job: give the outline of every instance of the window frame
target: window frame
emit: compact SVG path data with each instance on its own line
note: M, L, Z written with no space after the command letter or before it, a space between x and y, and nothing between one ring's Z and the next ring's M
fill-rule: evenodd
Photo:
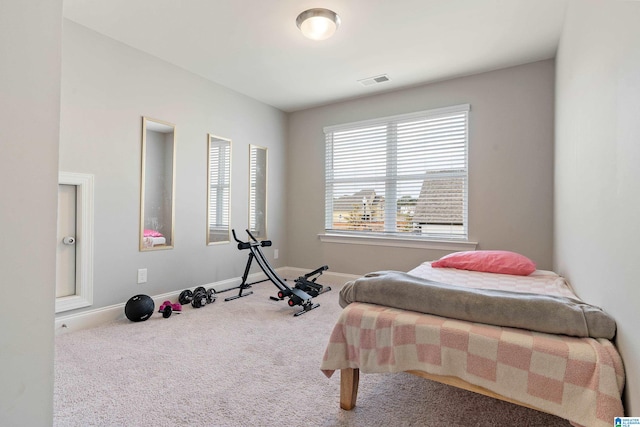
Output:
M324 233L319 234L321 241L332 243L344 243L425 248L447 250L473 250L478 243L469 241L468 218L468 192L469 120L470 104L463 104L453 106L367 120L324 127L326 156L325 179L325 216ZM464 117L464 169L462 175L458 172L452 173L464 177L463 200L463 219L462 232L454 233L428 233L403 232L399 231L394 221L397 217L397 201L386 211L384 231L342 230L333 228L334 224L334 200L333 187L334 183L333 154L333 133L384 125L388 127L396 124L413 120L428 119L450 115L459 115L461 112ZM387 147L392 146L391 155L388 151L385 157L395 159L397 154L395 147L397 140L390 142L387 138L386 143ZM387 224L390 210L395 218L391 217L393 232ZM386 194L388 188L386 184L385 197L392 197L397 194L393 188L390 194ZM394 179L393 187L398 188L403 179ZM396 165L392 165L385 174L385 181L389 175L389 170L394 170Z

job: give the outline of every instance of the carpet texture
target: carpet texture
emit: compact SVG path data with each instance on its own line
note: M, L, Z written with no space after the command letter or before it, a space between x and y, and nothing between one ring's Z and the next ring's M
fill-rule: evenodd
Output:
M350 412L339 409L339 374L328 380L318 369L332 328L340 312L338 293L341 283L332 283L323 276L317 282L332 286L333 290L315 298L320 307L294 319L292 315L297 309L288 307L285 301L273 301L268 298L278 290L269 282L253 285L253 295L227 303L222 300L238 291L220 293L216 302L199 309L185 306L182 313L165 319L157 312L146 322L134 323L124 319L95 328L56 336L55 350L54 426L243 426L401 426L569 426L568 422L556 417L406 374L361 374L357 407Z

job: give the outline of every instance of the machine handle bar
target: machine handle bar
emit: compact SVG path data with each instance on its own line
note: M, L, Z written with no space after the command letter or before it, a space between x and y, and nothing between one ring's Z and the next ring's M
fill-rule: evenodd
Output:
M240 250L248 249L252 247L257 246L267 247L272 245L272 242L269 240L258 241L248 229L245 230L249 236L253 241L244 242L238 239L235 232L235 229L232 229L232 233L234 240L238 243L237 248Z

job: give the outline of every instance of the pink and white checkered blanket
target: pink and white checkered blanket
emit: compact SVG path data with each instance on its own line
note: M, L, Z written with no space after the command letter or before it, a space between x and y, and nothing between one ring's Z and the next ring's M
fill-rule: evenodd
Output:
M330 377L336 369L357 368L364 373L387 373L417 370L437 375L453 376L501 395L566 419L576 426L610 426L614 417L624 415L621 396L624 385L624 368L619 354L611 342L605 339L579 338L469 322L370 304L355 302L344 309L334 328L321 365L323 372ZM527 293L535 289L540 293L575 296L563 279L555 274L533 274L533 284L523 282L515 287ZM520 282L519 277L480 273L485 276L480 281L485 287L495 289L505 285L514 290L513 280ZM465 272L449 269L432 269L426 263L410 272L437 281L429 270L437 276L445 272L470 277ZM464 285L468 279L462 279L455 284ZM471 276L475 280L479 275L475 272Z

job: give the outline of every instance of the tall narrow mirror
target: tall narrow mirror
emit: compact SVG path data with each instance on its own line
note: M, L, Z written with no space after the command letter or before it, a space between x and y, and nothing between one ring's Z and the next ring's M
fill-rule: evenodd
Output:
M249 228L251 232L256 238L267 239L267 148L254 145L250 145L250 163L249 167L250 171L249 206Z
M223 243L230 241L230 200L231 140L208 134L208 201L207 224L207 244Z
M140 251L167 249L173 248L174 240L174 217L175 209L174 205L175 183L175 125L162 121L143 117L142 136L141 200L140 231Z

